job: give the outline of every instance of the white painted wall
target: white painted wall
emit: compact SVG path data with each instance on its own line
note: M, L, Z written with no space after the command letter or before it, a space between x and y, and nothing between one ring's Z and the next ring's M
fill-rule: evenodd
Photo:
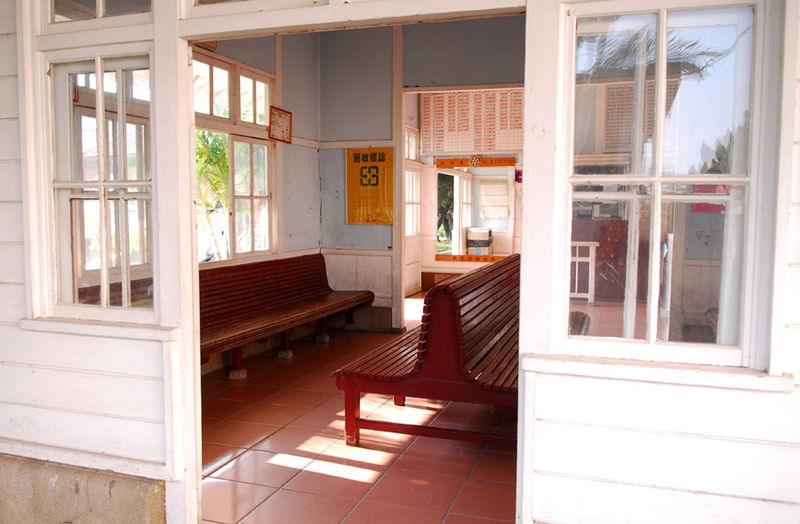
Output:
M787 370L792 372L794 376L800 378L800 39L800 19L797 19L797 31L793 35L798 47L797 55L798 61L794 94L795 111L794 118L794 138L792 156L791 204L790 213L788 218L789 224L787 243L788 257L787 281L784 297L787 302L786 309L789 313L786 319L786 324L783 335L784 360ZM791 35L787 40L791 42Z

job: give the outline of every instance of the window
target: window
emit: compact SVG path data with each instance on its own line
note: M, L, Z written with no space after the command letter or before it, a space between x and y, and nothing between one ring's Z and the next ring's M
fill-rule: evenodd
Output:
M55 172L52 184L57 226L58 278L58 301L62 303L85 304L112 307L153 308L153 275L151 210L150 77L147 57L99 59L53 66L53 85L55 116Z
M481 179L479 183L480 211L480 218L486 220L506 220L510 217L509 208L509 187L508 183L505 179L499 180L485 179Z
M666 11L639 14L577 17L574 51L574 142L571 183L572 207L573 282L569 309L589 312L591 319L589 336L635 339L650 343L675 342L739 346L742 342L747 225L752 215L754 183L768 175L754 176L751 146L752 96L756 17L752 6ZM591 280L587 268L578 273L576 246L592 246L594 267ZM590 280L594 289L585 289Z
M52 4L51 22L59 22L81 20L109 16L147 12L151 12L151 0L53 0Z
M409 160L420 161L419 146L419 131L418 129L406 126L404 137L404 147L405 153L404 157Z
M437 177L437 236L436 253L442 255L460 255L465 253L464 230L472 224L471 215L471 177L469 173L458 170L447 170L450 172L438 172Z
M196 167L197 189L198 257L199 262L219 261L250 254L267 252L273 249L271 210L272 191L271 182L271 158L274 145L266 139L270 90L272 79L270 75L200 48L194 48L194 102L196 126Z
M405 175L405 236L414 236L420 234L420 215L421 211L420 198L420 171L416 169L412 169L406 168L404 173Z

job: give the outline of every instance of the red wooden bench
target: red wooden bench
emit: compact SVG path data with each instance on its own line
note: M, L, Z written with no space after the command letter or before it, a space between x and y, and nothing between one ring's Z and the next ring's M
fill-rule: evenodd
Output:
M517 407L519 288L520 255L514 255L433 287L426 294L421 325L335 372L337 387L345 392L345 428L347 445L358 445L360 429L369 429L435 437L498 443L515 443L515 437L367 419L360 416L360 393L392 394L396 405L403 405L406 396Z
M333 291L328 284L323 254L305 256L200 270L199 275L201 360L206 363L211 354L232 350L232 363L231 378L245 378L246 372L242 366L242 346L247 343L262 340L271 335L282 333L281 357L290 359L289 329L320 320L317 342L327 342L326 317L342 311L346 312L348 324L352 324L352 308L374 301L374 293L370 291Z

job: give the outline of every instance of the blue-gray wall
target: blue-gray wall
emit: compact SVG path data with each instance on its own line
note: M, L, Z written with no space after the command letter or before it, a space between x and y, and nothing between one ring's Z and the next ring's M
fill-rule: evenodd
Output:
M323 221L321 234L322 246L328 248L353 249L386 249L392 245L392 225L346 225L345 157L345 150L341 149L320 150L320 176L322 180L322 193Z
M283 199L282 203L283 219L283 250L292 251L319 247L320 235L320 203L319 180L319 153L317 149L294 145L282 144L277 147L283 147Z
M525 31L524 15L448 22L415 24L403 26L403 86L474 85L504 83L522 83L524 79L524 49Z
M275 36L268 36L266 37L250 38L221 41L218 42L217 52L222 55L236 60L269 73L275 73Z
M282 101L282 107L293 113L293 136L314 140L319 140L319 86L320 82L318 64L320 34L299 34L282 36L282 74L283 78Z
M356 30L325 32L320 35L322 128L321 139L325 141L392 139L392 28L385 27Z

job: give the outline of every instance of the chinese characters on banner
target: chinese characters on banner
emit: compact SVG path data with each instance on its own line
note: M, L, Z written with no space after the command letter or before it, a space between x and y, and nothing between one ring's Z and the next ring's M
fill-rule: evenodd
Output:
M347 149L346 174L347 206L347 224L393 224L393 148L370 148L368 149Z

